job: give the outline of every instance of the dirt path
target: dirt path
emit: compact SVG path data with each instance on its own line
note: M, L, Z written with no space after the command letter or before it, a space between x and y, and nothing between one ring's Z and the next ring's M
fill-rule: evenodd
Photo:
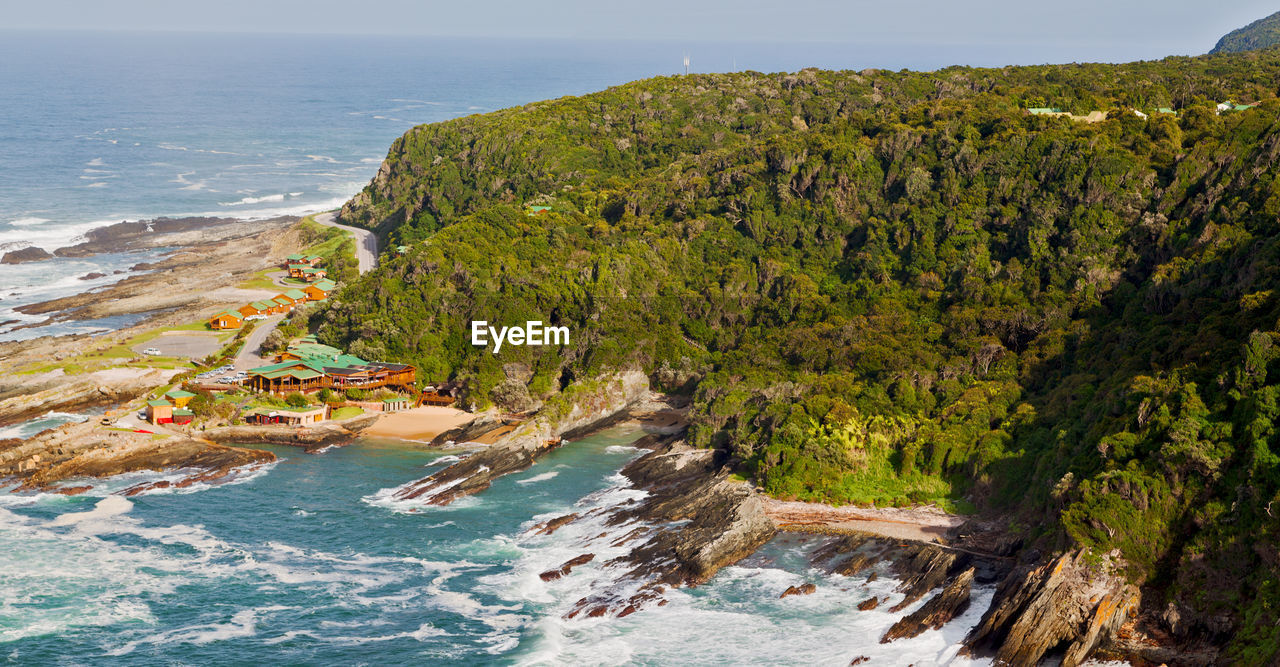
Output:
M964 523L966 519L931 508L885 508L835 507L822 504L766 499L765 512L780 530L832 533L859 532L900 539L928 542L943 542L948 531Z
M377 253L377 238L371 231L339 224L335 222L335 216L333 212L317 214L314 219L318 224L338 228L351 233L354 237L356 242L356 256L360 273L364 274L376 267Z

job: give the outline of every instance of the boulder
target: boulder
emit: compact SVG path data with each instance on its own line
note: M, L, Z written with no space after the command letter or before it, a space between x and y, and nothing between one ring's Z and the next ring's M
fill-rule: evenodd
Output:
M0 259L0 264L17 264L40 261L50 259L54 256L41 248L33 246L7 252Z
M974 577L975 568L970 568L955 579L944 589L928 601L919 609L896 622L881 638L880 643L888 643L900 638L909 638L918 636L928 629L938 629L966 610L970 602L971 588Z

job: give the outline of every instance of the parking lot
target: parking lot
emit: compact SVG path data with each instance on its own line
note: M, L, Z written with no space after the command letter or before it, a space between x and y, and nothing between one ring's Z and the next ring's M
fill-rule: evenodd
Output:
M139 354L143 354L146 349L153 348L159 351L161 356L201 359L219 350L222 344L219 336L215 334L183 334L179 335L162 335L148 341L134 345L130 349Z

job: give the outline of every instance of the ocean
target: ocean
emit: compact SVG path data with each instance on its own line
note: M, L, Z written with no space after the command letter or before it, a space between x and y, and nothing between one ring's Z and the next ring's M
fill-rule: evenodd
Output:
M570 524L549 536L529 536L528 528L555 516L615 505L640 496L616 471L641 451L629 446L641 433L635 427L619 427L556 449L527 471L498 479L489 490L442 508L391 502L392 490L454 460L452 455L385 443L361 442L313 456L288 447L268 447L282 459L226 485L157 492L131 498L108 494L157 475L131 475L101 483L82 496L0 494L0 658L15 664L256 664L268 659L279 664L501 664L558 665L776 664L843 665L863 655L876 664L975 664L958 655L960 641L989 605L993 589L978 587L969 611L942 629L882 646L877 639L899 617L884 610L858 611L855 604L873 595L902 599L883 564L875 582L810 569L807 556L822 539L784 535L699 588L672 591L667 606L648 608L624 618L562 619L578 599L613 582L621 573L606 561L621 550L608 544L633 528L595 521ZM538 575L586 551L597 557L560 580L544 582ZM778 598L788 585L816 583L813 595Z

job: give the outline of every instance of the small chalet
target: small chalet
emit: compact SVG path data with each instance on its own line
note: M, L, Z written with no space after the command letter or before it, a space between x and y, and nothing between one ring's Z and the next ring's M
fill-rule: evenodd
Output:
M261 300L253 302L249 305L258 310L259 314L268 315L278 312L281 305L269 299L267 300Z
M324 300L336 287L336 283L326 278L323 278L302 289L307 295L309 300L314 301Z
M172 414L172 423L181 425L190 424L194 419L194 413L190 410L182 408L174 408Z
M297 254L291 254L286 257L286 266L298 265L317 266L322 262L322 258L317 255L299 253Z
M279 295L272 299L272 302L276 304L276 312L286 312L292 309L295 304L295 301L283 295Z
M197 394L189 392L179 389L175 389L165 393L165 398L173 403L176 408L185 408Z
M301 279L308 282L314 282L326 278L327 272L321 268L309 267L301 270Z
M262 311L254 304L250 303L240 307L237 311L243 318L266 314Z
M209 320L209 327L216 330L235 329L240 328L243 323L243 317L239 312L229 310L219 313Z
M155 399L147 401L146 416L149 423L156 425L170 423L174 422L173 408L173 404L167 400L163 399Z

